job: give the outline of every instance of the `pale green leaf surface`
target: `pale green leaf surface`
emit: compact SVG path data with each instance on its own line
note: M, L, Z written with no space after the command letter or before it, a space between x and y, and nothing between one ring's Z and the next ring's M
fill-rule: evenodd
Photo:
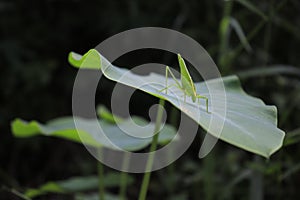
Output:
M113 66L95 50L92 49L82 57L77 54L71 52L69 56L69 62L77 68L100 69L107 78L138 89L148 93L159 98L165 99L190 117L200 125L212 135L238 147L263 156L268 157L281 147L285 133L281 130L277 128L277 110L275 106L266 106L262 100L247 95L240 86L240 82L236 76L231 76L220 79L211 80L199 83L195 83L197 93L207 97L211 100L212 95L216 101L213 108L210 107L211 114L205 113L205 105L202 101L200 107L197 103L193 103L188 97L185 103L182 97L179 101L176 95L182 96L182 92L174 87L172 88L173 94L170 91L168 94L158 91L165 87L165 76L152 73L147 76L141 76L133 73L126 69ZM221 134L214 130L214 126L221 124L225 121ZM222 96L223 92L218 87L223 81L226 97L226 103ZM227 108L225 115L222 113L224 102ZM213 92L208 93L207 84ZM174 80L170 79L168 81L171 85Z
M27 122L18 118L12 122L12 131L15 137L29 137L40 134L47 136L53 136L62 138L81 143L95 147L101 147L103 146L112 149L118 150L118 147L130 151L134 151L142 149L149 145L152 141L152 137L144 137L154 132L154 123L151 123L143 128L144 132L137 132L136 127L132 125L128 119L124 120L120 124L127 128L129 132L140 136L140 138L130 136L125 133L115 124L109 123L103 120L86 119L77 117L66 117L60 118L51 121L46 124L42 124L36 121ZM164 144L173 139L176 134L176 130L170 125L164 125L159 136L159 143ZM148 122L138 117L133 117L133 120L140 125L147 125ZM93 125L99 123L101 129L95 129ZM76 127L74 121L76 121Z

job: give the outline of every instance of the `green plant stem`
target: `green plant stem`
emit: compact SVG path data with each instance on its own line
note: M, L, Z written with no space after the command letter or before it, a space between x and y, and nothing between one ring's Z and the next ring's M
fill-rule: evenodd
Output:
M98 161L97 163L98 179L98 184L99 198L100 200L104 200L105 199L104 194L105 194L104 179L104 168L102 163ZM102 157L102 148L98 148L98 156L101 157Z
M224 67L222 68L226 67L226 62L227 52L229 40L229 32L230 20L229 20L232 8L232 1L225 1L224 4L223 12L223 16L220 22L219 28L219 32L220 42L219 51L218 62L219 66Z
M203 176L204 188L204 192L205 198L203 199L210 200L215 199L215 193L216 195L215 188L215 181L213 177L217 177L215 175L215 162L217 158L213 152L209 152L211 153L203 160L204 169L203 167Z
M170 196L174 194L175 178L175 162L170 162L170 163L167 167L168 176L171 177L172 180L169 182L169 186L167 188ZM178 110L174 107L172 107L170 115L170 124L174 126L175 127L177 127L177 122L179 113ZM173 154L174 150L173 148L169 148L168 151L168 157L169 161L171 161L174 155Z
M262 200L264 199L263 182L263 174L261 171L257 170L254 169L250 181L250 200ZM254 157L254 163L258 164L258 165L262 164L262 158L256 155Z
M140 188L139 200L145 200L146 198L147 193L150 180L151 173L150 169L151 170L153 163L155 153L153 152L156 150L158 141L159 133L157 133L160 128L163 114L163 108L166 100L160 99L159 104L160 105L157 112L156 121L155 127L154 134L150 148L150 151L146 166L146 171L143 178L141 189Z
M122 166L123 171L121 172L120 185L120 189L119 196L121 200L125 200L126 198L127 183L128 177L128 173L126 172L128 168L130 156L129 152L125 152L124 155Z

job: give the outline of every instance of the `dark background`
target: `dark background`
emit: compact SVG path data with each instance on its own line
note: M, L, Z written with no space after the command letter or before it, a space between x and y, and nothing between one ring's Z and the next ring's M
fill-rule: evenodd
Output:
M250 77L245 72L241 79L243 87L249 94L261 98L268 104L276 104L279 114L279 127L288 133L299 130L300 92L299 76L294 72L288 73L288 67L300 67L300 3L296 0L250 1L268 18L265 19L254 11L235 1L208 0L202 1L164 0L140 1L136 0L122 1L47 0L31 1L20 0L10 1L1 0L0 5L0 83L1 87L0 100L0 184L9 187L21 188L34 187L51 180L60 180L76 175L88 175L96 173L95 161L81 145L59 139L40 137L25 139L14 139L11 133L10 122L17 117L28 120L35 119L42 122L55 118L71 114L71 105L72 89L77 70L71 67L67 61L68 52L73 51L83 54L105 39L117 33L133 28L148 26L155 26L175 29L197 40L210 54L224 76L254 69L259 69L255 75ZM299 167L300 149L298 143L283 148L267 161L254 155L220 141L210 156L203 160L196 159L199 146L196 142L183 157L176 162L176 172L179 178L173 184L171 192L164 185L160 185L164 170L154 173L148 199L156 199L175 194L185 194L190 199L220 199L227 185L233 184L230 190L230 199L255 199L254 195L258 193L268 199L299 199L300 195L297 190L300 183ZM138 64L161 61L163 56L161 51L142 51L129 54L116 62L129 68ZM248 52L243 47L234 29L227 36L221 33L221 23L227 15L237 20L248 38L253 51ZM97 94L99 102L108 106L113 83L103 79L103 87ZM131 106L131 113L147 116L147 107L157 101L147 95L139 94L146 105ZM137 182L129 191L129 196L135 199L139 188L142 175L135 175ZM0 199L16 199L13 195L1 189ZM262 75L263 70L272 68L276 65L280 67L279 71L271 70L269 75ZM235 183L241 174L248 170L251 175ZM257 181L263 185L258 190L253 189ZM49 194L41 199L54 199ZM64 199L73 199L67 195L59 198ZM285 178L281 177L288 172L292 173Z

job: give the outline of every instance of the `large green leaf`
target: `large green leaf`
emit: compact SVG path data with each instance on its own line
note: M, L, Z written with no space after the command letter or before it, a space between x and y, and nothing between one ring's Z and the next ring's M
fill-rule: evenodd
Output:
M40 134L47 136L54 136L96 147L100 147L102 146L113 149L118 149L117 147L130 151L135 151L144 148L150 144L153 138L147 136L154 132L154 123L151 123L143 128L144 132L138 132L129 119L126 119L120 123L124 128L132 134L139 135L140 138L130 136L124 133L116 124L101 120L87 119L76 117L65 117L52 120L44 125L36 121L27 122L20 119L15 119L12 123L12 131L15 137L28 137ZM159 143L164 144L173 139L176 134L176 130L170 125L165 125L162 129L159 136ZM147 125L148 122L139 117L134 117L132 118L138 125ZM94 124L98 122L102 130L98 129L94 129ZM76 126L74 125L76 120Z
M242 89L239 81L236 76L231 76L220 79L215 79L194 84L198 93L207 97L212 101L211 95L216 97L217 101L212 109L210 107L211 114L205 113L205 106L194 103L188 98L186 102L182 99L178 100L178 98L170 92L168 94L159 91L165 87L165 76L152 73L147 76L141 76L133 73L126 69L113 66L103 57L96 50L92 49L83 56L72 52L69 55L69 62L74 66L78 68L96 69L100 69L107 78L138 89L160 98L165 99L190 117L200 125L212 135L217 137L229 143L249 151L263 156L268 157L276 151L282 146L283 140L285 133L281 130L277 128L277 110L275 106L266 106L262 100L247 95ZM224 91L219 88L220 83L224 84L226 97L226 102L221 98ZM213 127L218 126L224 122L224 125L220 135ZM174 94L182 94L181 91L173 87ZM226 104L227 109L225 115L223 112L224 102ZM213 90L213 94L209 93L207 85ZM175 81L169 78L168 82L171 84ZM198 117L201 110L201 118Z

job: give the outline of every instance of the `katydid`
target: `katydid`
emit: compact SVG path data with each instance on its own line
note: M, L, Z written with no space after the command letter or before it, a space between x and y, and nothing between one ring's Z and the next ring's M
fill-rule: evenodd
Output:
M209 113L210 113L208 110L208 98L204 96L197 94L195 86L190 74L183 59L180 54L178 54L178 58L180 69L181 84L179 81L178 81L168 66L166 66L166 87L159 91L161 91L161 92L165 90L167 95L167 92L168 88L175 86L181 90L184 94L184 101L186 101L186 96L191 97L192 101L195 102L198 98L198 104L200 101L200 99L205 99L206 103L206 112ZM171 77L174 79L175 83L175 84L168 86L168 73L170 73Z

